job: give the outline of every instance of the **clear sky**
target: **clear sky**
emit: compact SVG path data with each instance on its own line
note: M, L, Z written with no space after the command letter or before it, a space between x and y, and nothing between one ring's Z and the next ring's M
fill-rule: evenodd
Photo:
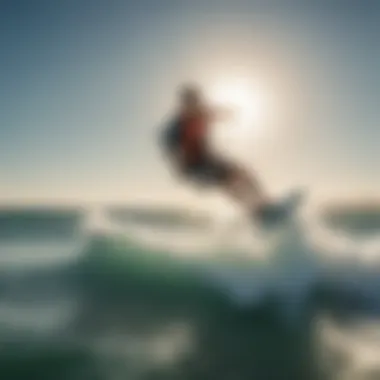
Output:
M318 194L360 194L372 196L380 191L379 163L380 119L380 3L375 1L309 1L141 0L137 1L117 0L2 0L0 4L0 175L0 200L122 200L140 196L155 198L172 197L187 191L170 177L155 144L156 130L173 105L176 86L184 80L195 80L210 88L232 81L236 76L243 78L258 88L257 97L272 96L265 110L265 118L252 127L236 146L244 150L245 163L258 171L269 188L283 188L300 184L309 186Z

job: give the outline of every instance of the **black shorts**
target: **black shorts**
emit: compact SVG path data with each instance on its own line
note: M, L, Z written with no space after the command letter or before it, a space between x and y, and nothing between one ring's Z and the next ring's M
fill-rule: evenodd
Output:
M201 160L188 166L185 171L185 175L190 179L194 181L203 185L216 185L226 183L229 179L234 169L234 165L222 159L213 157L212 158L208 157Z

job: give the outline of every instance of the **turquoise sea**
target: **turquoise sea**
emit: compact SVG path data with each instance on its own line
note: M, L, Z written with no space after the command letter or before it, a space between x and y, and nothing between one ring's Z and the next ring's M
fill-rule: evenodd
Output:
M180 380L311 379L380 379L380 215L364 213L321 218L317 215L302 216L274 231L257 231L243 219L219 224L204 215L188 214L180 210L125 208L93 210L84 209L20 208L0 211L0 379L76 379L135 380L176 379Z

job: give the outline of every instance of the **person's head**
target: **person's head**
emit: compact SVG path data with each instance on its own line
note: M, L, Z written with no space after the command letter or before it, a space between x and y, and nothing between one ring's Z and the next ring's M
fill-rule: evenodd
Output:
M184 84L179 90L179 101L181 105L182 106L187 108L190 107L194 107L198 106L203 103L203 95L201 90L197 85L191 84Z

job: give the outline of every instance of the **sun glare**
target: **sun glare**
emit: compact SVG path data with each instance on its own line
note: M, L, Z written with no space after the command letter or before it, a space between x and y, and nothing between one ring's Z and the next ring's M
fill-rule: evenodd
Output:
M252 130L256 132L263 128L265 116L265 96L259 88L244 80L232 80L229 82L221 82L212 87L210 91L210 97L212 102L222 106L230 107L234 110L236 110L235 121L242 128Z
M231 108L233 112L233 117L229 120L220 123L222 128L215 128L213 134L213 139L216 149L223 151L223 154L232 154L235 158L250 159L252 152L252 147L257 143L258 139L269 126L268 122L269 118L269 107L267 95L259 85L247 78L232 78L228 80L222 80L209 87L209 98L212 104L216 106Z

